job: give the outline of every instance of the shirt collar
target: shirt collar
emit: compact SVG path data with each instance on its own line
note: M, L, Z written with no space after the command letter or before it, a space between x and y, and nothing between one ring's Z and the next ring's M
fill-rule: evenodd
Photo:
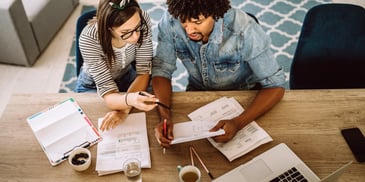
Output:
M215 43L218 44L216 43L221 43L223 38L223 18L221 18L217 20L214 25L213 30L209 37L209 42Z

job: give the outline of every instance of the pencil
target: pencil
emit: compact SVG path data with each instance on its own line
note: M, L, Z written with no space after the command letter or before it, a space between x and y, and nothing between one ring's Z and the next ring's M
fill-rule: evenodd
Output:
M195 150L193 146L191 146L191 149L201 164L205 170L208 174L211 179L214 179L213 175L211 173L208 169L203 162L200 157Z
M194 163L192 150L192 146L190 146L189 151L190 153L191 165L194 166Z

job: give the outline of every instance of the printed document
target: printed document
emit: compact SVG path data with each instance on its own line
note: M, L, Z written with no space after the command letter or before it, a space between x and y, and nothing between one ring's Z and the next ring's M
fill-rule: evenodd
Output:
M246 154L259 146L268 142L272 141L272 139L265 130L264 130L254 121L253 121L236 133L235 137L226 143L216 143L213 139L209 138L208 139L214 147L224 154L229 161L233 161L235 159ZM187 116L193 121L210 122L213 126L221 120L227 119L231 119L241 114L244 110L240 104L233 98L222 97L206 105L199 108Z
M142 168L151 168L151 163L149 147L147 132L146 119L145 111L144 112L136 113L129 114L127 118L120 124L116 127L112 129L104 131L99 131L103 139L98 145L97 151L96 170L99 176L119 172L124 170L122 165L125 160L129 158L136 158L140 160ZM102 118L99 118L98 123L99 129L102 123Z
M222 129L221 129L215 132L209 132L210 129L214 126L212 122L191 121L187 121L187 122L178 123L174 124L174 128L173 130L174 136L174 140L171 141L171 144L176 144L191 141L202 139L224 134L226 132Z

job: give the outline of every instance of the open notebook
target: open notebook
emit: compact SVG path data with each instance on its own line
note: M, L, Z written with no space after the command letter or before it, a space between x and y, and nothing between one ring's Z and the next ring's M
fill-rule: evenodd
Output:
M337 181L337 180L347 167L351 165L352 161L349 162L322 180L284 143L281 143L261 154L250 161L235 168L214 180L213 182L270 182L276 182L285 181L290 182L294 181L299 182L333 182Z
M51 165L55 166L68 158L68 156L73 149L77 147L88 147L95 144L101 140L101 138L97 130L76 102L74 98L70 98L66 100L33 115L27 118L27 121L39 143L50 161Z

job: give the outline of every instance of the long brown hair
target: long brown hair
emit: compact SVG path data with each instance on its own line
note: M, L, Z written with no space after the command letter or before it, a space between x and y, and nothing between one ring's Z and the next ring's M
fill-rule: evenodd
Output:
M128 0L124 7L118 6L122 0L100 0L97 12L96 17L98 32L99 41L102 48L103 52L106 56L107 62L110 67L115 58L115 55L112 46L112 35L110 31L110 28L120 26L130 19L137 11L139 13L142 23L146 22L142 15L142 11L138 3L134 0ZM145 29L142 29L138 42L141 46L144 34L148 31L146 25Z

